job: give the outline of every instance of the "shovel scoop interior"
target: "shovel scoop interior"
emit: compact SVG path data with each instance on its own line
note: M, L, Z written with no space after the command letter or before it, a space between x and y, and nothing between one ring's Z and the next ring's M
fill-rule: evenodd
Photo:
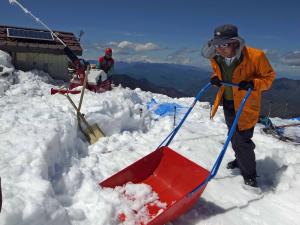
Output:
M147 205L150 217L148 222L145 224L152 225L162 225L177 218L184 213L198 200L206 185L191 195L188 194L209 176L209 171L191 161L169 148L164 146L158 149L141 159L114 175L99 184L102 187L106 187L113 188L117 186L122 186L129 182L136 183L136 184L143 183L151 186L152 190L157 193L161 202L166 203L167 206L163 209L157 206ZM124 222L126 219L126 215L120 214L119 216L120 222ZM146 223L136 221L136 224L142 225Z

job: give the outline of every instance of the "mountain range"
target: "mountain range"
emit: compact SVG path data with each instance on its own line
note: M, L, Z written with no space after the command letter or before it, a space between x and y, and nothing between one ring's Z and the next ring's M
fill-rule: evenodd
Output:
M120 84L125 87L134 88L140 88L143 90L167 95L171 97L190 97L195 96L198 92L209 80L211 72L195 67L175 64L157 63L152 63L136 62L132 63L122 62L117 62L113 79L115 84ZM262 93L262 102L261 113L272 117L291 118L300 116L300 80L294 80L286 78L280 78L273 81L271 89ZM209 91L200 99L203 101L208 101L212 103L218 88L213 88Z
M136 79L146 79L152 83L164 87L169 87L177 89L179 91L191 96L195 94L200 86L194 85L197 84L208 83L211 72L195 67L175 64L159 63L148 63L136 62L132 63L118 62L116 65L115 73L120 74L126 74Z

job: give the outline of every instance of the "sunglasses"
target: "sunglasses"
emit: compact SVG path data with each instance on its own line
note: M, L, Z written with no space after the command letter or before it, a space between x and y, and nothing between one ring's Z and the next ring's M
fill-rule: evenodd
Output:
M231 44L228 43L224 44L214 45L215 48L226 48L230 46L230 45Z

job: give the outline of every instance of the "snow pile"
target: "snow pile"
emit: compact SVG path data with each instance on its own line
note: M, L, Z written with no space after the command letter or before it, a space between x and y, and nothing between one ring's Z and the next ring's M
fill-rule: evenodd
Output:
M117 224L121 222L125 225L129 225L133 224L137 221L141 222L145 224L150 221L151 217L147 205L154 206L161 208L160 213L166 208L166 203L160 202L157 193L153 192L151 186L144 184L138 184L128 183L122 187L110 188L103 188L101 195L102 195L106 202L108 209L109 207L113 208L111 218L116 218Z
M90 183L88 177L84 172L78 171L76 166L82 158L88 155L88 147L82 134L77 131L77 123L75 111L63 95L50 96L50 89L52 80L48 75L40 71L25 72L21 71L13 71L17 82L7 89L0 100L0 139L1 143L0 150L1 154L0 167L3 189L4 201L0 224L71 224L72 218L79 219L81 214L76 209L76 198L81 192L80 187L85 196L90 188L94 188L93 195L95 190L100 191L96 181L100 179L103 175L96 176ZM116 87L114 95L108 94L99 95L91 92L87 93L87 101L83 102L83 112L91 123L101 121L100 126L108 136L122 132L145 132L151 124L151 118L147 113L146 107L142 105L142 99L134 92ZM79 101L79 95L72 97L77 105ZM69 201L75 203L68 208ZM139 113L142 108L146 109L144 113ZM101 151L106 151L102 147ZM93 208L92 213L96 213ZM84 197L85 201L89 199Z
M153 98L160 102L168 102L188 106L194 102L192 98L173 99L166 96L141 91L140 89L132 90L114 87L112 91L99 94L86 91L82 107L82 111L90 124L97 123L106 135L93 145L88 145L84 137L77 128L76 113L65 96L59 95L50 96L50 87L56 87L48 75L38 71L24 72L15 70L16 83L9 86L0 98L0 174L2 182L3 206L0 218L0 225L87 225L120 225L119 216L123 212L126 216L128 224L136 219L147 219L147 213L143 205L147 202L159 200L149 187L130 184L114 189L104 189L99 187L99 183L153 151L174 127L172 116L156 118L147 109L147 103ZM256 145L257 171L259 175L258 181L261 188L260 193L245 189L238 169L231 171L227 170L224 165L235 156L230 146L217 175L207 186L201 198L191 210L170 224L176 225L227 224L235 225L270 224L274 225L289 224L300 224L300 146L278 140L261 132L262 125L257 124L253 139ZM209 119L209 111L207 103L198 103L170 145L173 150L202 166L210 170L223 146L227 131L222 110L218 112L214 121ZM300 136L300 128L296 127L290 132L295 136ZM73 95L72 98L77 106L80 95ZM275 124L285 124L286 120L277 118ZM132 213L139 208L142 213ZM123 199L125 195L133 197Z
M14 67L11 62L11 56L7 53L1 50L0 51L0 66L3 67L3 71L1 71L0 75L1 75L6 72L12 72L14 69Z
M10 85L14 83L15 78L13 75L14 67L11 63L11 58L9 54L0 50L0 97L3 96L5 91L9 89Z

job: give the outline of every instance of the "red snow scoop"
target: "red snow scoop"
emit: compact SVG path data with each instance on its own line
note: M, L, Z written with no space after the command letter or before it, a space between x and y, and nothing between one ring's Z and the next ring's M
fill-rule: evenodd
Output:
M106 180L100 183L100 187L106 187L113 188L117 186L122 186L127 183L130 182L138 184L143 183L151 186L154 192L158 194L160 201L167 204L166 208L162 209L155 205L148 204L147 206L149 211L150 220L146 225L162 225L177 218L188 210L199 198L206 186L206 184L202 186L203 187L189 195L199 184L206 180L210 173L209 171L191 161L177 153L168 147L165 146L160 148L134 163ZM126 219L126 215L122 214L118 217L123 223ZM144 224L141 222L137 221L140 225Z
M207 184L217 173L229 143L234 133L240 116L244 106L251 93L251 89L248 90L240 106L226 140L225 143L210 172L204 168L196 164L167 147L170 143L195 105L200 98L211 85L209 82L197 95L192 105L188 110L179 124L167 137L159 146L163 146L163 143L167 142L165 146L158 148L153 152L114 175L99 184L102 187L106 187L113 188L117 186L122 186L129 182L138 184L143 183L151 186L153 191L157 193L160 201L167 204L166 208L161 208L157 205L147 204L150 219L146 224L137 220L135 224L144 225L162 225L177 218L184 213L197 201L204 190ZM126 215L122 212L119 216L120 223L126 221ZM238 84L228 83L223 83L223 85L238 87Z
M193 103L179 124L159 146L156 150L104 181L99 184L102 187L106 187L113 188L117 186L122 186L130 182L138 184L143 183L151 186L154 192L158 193L159 201L167 204L166 208L161 208L157 205L149 203L147 206L149 213L150 220L145 224L150 225L162 225L177 218L188 210L199 198L206 186L207 182L206 182L210 175L209 171L177 153L168 147L167 147L176 134L196 103L207 89L211 86L209 82L197 95ZM126 221L126 215L122 212L119 216L120 223ZM145 225L142 221L136 221L136 224ZM160 147L167 141L166 146Z

